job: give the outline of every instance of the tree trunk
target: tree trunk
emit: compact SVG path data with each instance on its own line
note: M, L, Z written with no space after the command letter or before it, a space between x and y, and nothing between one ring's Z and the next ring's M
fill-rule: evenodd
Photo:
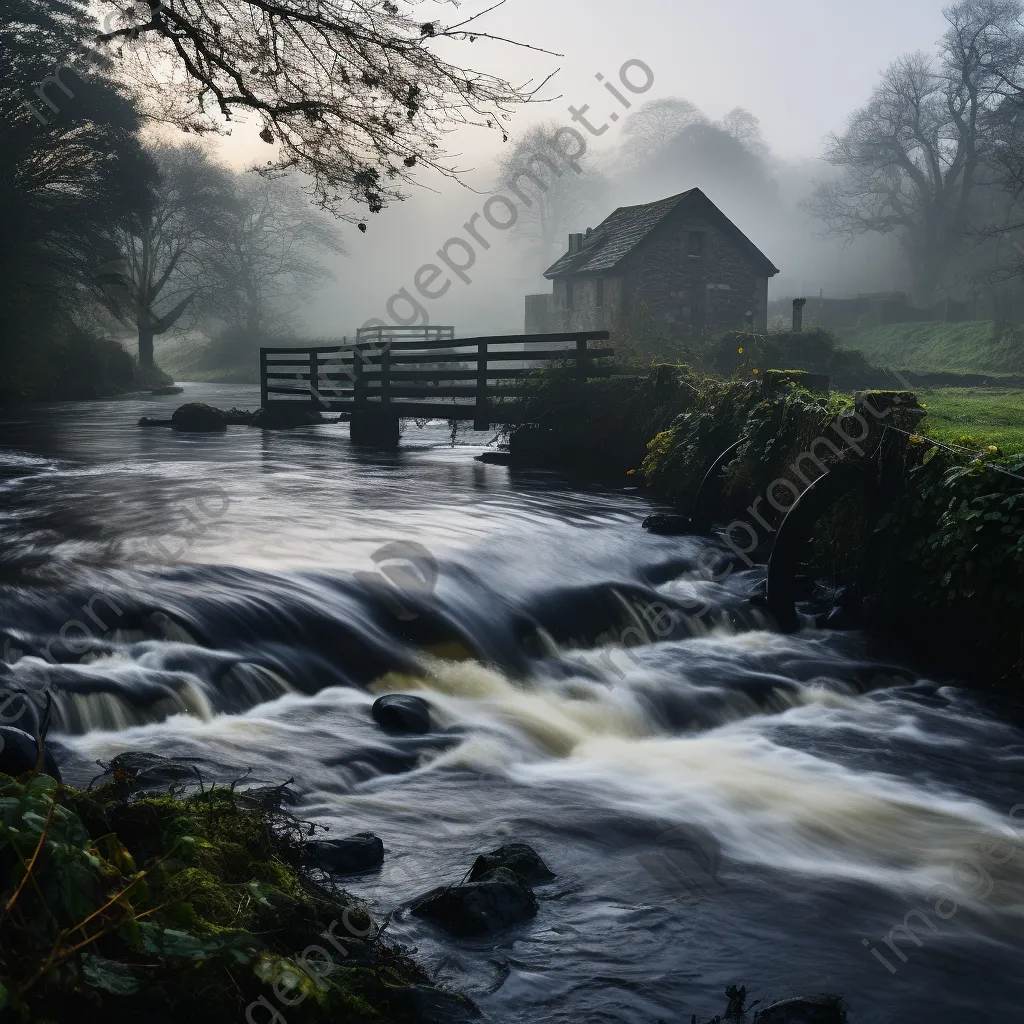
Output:
M147 324L140 324L138 327L138 359L141 368L148 369L152 369L154 365L154 332L151 326Z

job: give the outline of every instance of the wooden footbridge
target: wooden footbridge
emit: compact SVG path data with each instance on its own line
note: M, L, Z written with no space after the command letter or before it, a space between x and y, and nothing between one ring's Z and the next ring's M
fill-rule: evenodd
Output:
M366 413L374 418L471 420L478 431L513 419L509 400L532 393L524 383L541 369L560 366L580 380L609 374L607 369L594 365L594 360L614 354L609 347L591 347L591 343L608 342L607 331L455 339L452 327L361 328L355 342L300 348L260 348L261 399L264 409L271 411L306 402L316 411Z

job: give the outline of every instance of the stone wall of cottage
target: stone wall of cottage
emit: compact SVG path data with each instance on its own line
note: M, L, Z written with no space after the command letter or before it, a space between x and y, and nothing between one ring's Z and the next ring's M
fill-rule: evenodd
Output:
M525 334L600 330L614 331L621 325L625 303L625 281L621 275L600 277L603 282L603 305L598 307L598 276L583 276L572 278L572 291L571 302L568 292L568 278L558 278L554 282L551 295L531 295L526 297Z
M743 327L748 322L761 332L767 329L768 277L761 276L730 235L709 219L691 217L669 217L629 259L626 290L628 298L627 316L643 302L650 313L669 333L690 334L704 329L710 334ZM690 255L691 232L703 234L703 246L700 256Z

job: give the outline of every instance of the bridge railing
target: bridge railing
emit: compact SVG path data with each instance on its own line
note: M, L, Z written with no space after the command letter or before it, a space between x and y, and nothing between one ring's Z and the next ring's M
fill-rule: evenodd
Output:
M538 370L558 362L565 363L580 381L608 373L593 361L613 354L613 348L591 346L609 340L607 330L560 334L520 335L457 339L441 334L406 339L399 335L376 335L350 343L298 348L264 348L260 349L261 395L263 407L290 402L307 402L318 411L355 412L366 409L384 409L399 417L473 420L476 429L486 430L490 423L503 422L502 400L531 393L525 382Z

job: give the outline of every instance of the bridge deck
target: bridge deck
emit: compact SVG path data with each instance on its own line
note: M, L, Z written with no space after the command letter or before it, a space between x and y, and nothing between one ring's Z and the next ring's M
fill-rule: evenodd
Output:
M506 336L454 339L452 328L416 328L417 337L390 328L369 339L362 335L355 343L297 348L264 348L260 349L261 393L263 407L296 402L307 403L319 411L348 412L383 409L400 418L472 420L481 431L493 423L509 422L514 415L508 401L532 392L526 383L542 369L562 366L581 381L608 373L592 361L614 354L611 348L589 348L589 342L607 342L608 332L598 331L526 336Z

